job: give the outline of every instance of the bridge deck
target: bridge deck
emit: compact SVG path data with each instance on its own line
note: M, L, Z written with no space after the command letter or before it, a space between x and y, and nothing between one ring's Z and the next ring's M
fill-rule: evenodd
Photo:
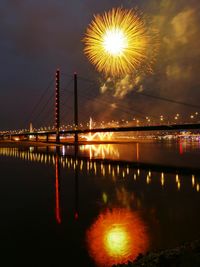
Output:
M102 132L134 132L155 131L163 131L184 130L195 130L200 129L200 125L199 123L197 124L180 124L162 125L142 126L137 126L121 127L117 127L101 128L85 129L63 130L58 133L63 134L76 134L74 133L81 134L91 133ZM56 131L40 131L36 132L32 132L14 133L11 134L9 133L0 134L1 137L6 136L20 136L39 135L56 134Z

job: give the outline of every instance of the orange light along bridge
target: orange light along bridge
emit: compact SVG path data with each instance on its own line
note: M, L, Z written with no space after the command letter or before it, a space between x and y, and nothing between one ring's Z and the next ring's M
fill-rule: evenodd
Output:
M30 140L39 141L39 137L41 136L45 137L46 142L50 141L49 140L49 136L55 135L55 139L58 134L59 136L59 140L60 142L60 137L68 135L73 135L77 136L80 134L107 132L131 132L158 131L168 131L187 130L191 130L200 129L200 124L172 124L170 125L145 126L123 127L116 127L104 128L82 129L67 130L57 131L45 131L17 133L9 134L10 133L2 134L0 136L1 140L7 140L5 139L16 140L17 137L19 141L20 140Z
M60 70L56 70L55 81L54 106L55 119L54 120L54 130L48 130L44 131L36 130L31 130L24 132L4 132L0 134L0 139L3 140L15 140L13 141L25 140L38 142L41 141L52 142L53 139L55 143L60 143L61 138L74 137L73 142L76 144L78 144L80 140L79 137L81 134L96 133L107 133L132 132L165 131L193 130L196 130L200 129L200 123L171 124L155 125L141 126L117 127L95 128L90 127L86 129L80 129L78 125L78 100L77 79L77 75L75 72L74 75L74 129L70 130L61 130L60 123Z

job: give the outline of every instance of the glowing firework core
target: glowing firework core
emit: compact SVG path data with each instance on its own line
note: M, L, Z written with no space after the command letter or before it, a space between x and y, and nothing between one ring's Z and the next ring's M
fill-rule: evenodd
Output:
M115 225L106 233L105 240L105 245L109 254L112 255L120 255L124 252L121 251L125 251L127 250L128 242L128 235L124 228L123 227L119 225Z
M127 39L122 30L113 28L114 29L107 30L103 38L103 45L104 47L106 52L114 56L121 56L126 48L127 48Z

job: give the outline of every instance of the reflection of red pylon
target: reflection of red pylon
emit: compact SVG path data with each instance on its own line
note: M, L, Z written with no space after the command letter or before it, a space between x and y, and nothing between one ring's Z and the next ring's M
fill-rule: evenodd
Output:
M179 154L182 155L183 153L183 145L181 139L179 142Z
M58 157L56 154L55 163L55 178L56 178L55 182L55 186L56 202L56 219L59 224L61 223L60 208L60 203L59 188L59 168Z
M138 162L139 160L139 143L136 143L136 158Z
M76 164L75 173L75 189L74 194L75 192L75 208L74 219L77 221L79 218L79 209L78 205L79 195L78 197L79 190L78 177L79 179L78 174L78 168Z
M75 214L74 218L76 219L74 220L78 220L79 216L78 212L76 210Z

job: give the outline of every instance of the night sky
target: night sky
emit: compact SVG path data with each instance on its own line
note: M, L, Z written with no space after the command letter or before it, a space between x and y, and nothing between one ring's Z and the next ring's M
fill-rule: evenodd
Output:
M0 0L0 56L1 60L0 89L0 130L6 130L27 127L32 110L40 98L43 91L53 77L57 66L67 75L63 77L63 87L68 83L69 77L75 70L82 77L98 81L103 79L89 62L83 53L83 39L86 28L95 13L101 13L113 7L137 8L142 11L159 31L160 46L154 68L154 73L145 77L140 85L142 92L159 96L163 96L180 101L198 105L200 97L200 0L194 0L156 0L122 1L112 0L108 1L102 0L64 0L48 0L44 1L34 0ZM123 105L128 109L132 108L153 116L178 112L189 113L197 110L189 108L139 96L135 96L134 91L139 91L138 87L122 95L115 95L115 88L103 94L99 92L98 86L94 87L90 98L84 98L83 94L89 95L87 82L79 84L80 100L80 121L88 121L91 113L95 120L106 120L120 118L129 119L134 116L121 110L117 109L118 105ZM65 102L69 109L66 116L66 123L72 119L72 103ZM92 97L101 101L93 101ZM72 99L69 94L68 100Z

